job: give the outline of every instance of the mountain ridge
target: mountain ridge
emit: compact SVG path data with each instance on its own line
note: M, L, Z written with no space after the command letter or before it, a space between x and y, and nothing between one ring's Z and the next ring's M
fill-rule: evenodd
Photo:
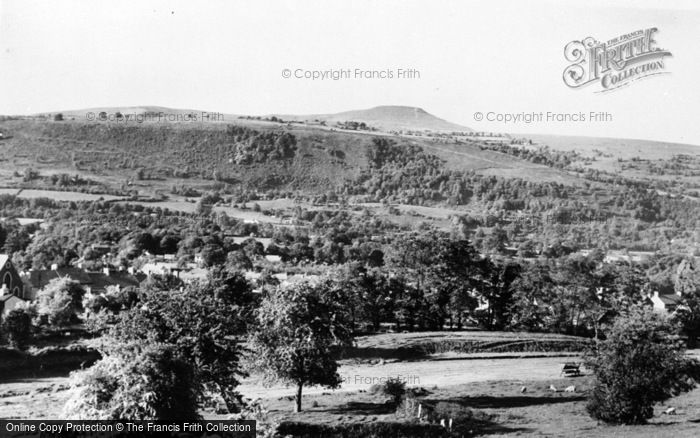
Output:
M425 130L434 131L450 131L473 132L471 128L447 121L436 116L419 107L396 105L382 105L371 108L324 114L285 114L273 113L259 117L266 118L276 117L286 121L312 122L321 121L331 124L350 122L363 122L372 128L382 131L405 131L410 130L421 131ZM119 112L126 115L148 113L187 114L191 113L198 114L204 113L215 114L221 114L221 121L232 121L248 115L215 112L195 109L183 109L152 105L139 105L135 106L123 106L101 107L38 113L44 115L60 113L68 117L84 117L88 113L98 114L103 111L112 114Z

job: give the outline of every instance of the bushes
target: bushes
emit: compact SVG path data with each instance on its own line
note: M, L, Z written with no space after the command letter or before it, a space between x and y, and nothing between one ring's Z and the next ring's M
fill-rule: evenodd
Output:
M687 358L678 336L678 328L672 325L663 317L648 309L640 308L633 308L628 315L618 318L607 337L590 357L588 365L594 370L596 381L586 409L593 418L615 424L642 424L652 417L654 404L665 400L681 392L692 389L698 376L698 362Z
M440 426L432 424L389 422L378 422L358 423L338 425L314 424L299 422L291 422L287 421L280 424L277 429L277 436L284 436L290 435L297 438L355 438L359 437L368 438L440 438L449 436L447 430Z
M576 352L583 351L590 347L592 341L582 338L572 339L528 339L488 340L484 341L478 340L452 340L448 339L422 343L408 347L400 347L405 350L412 350L415 355L427 355L451 352L466 353L510 353L533 352Z
M473 431L488 425L492 423L493 416L484 412L472 409L459 403L455 402L420 400L410 391L397 408L396 413L396 417L407 421L418 421L435 425L439 424L442 422L449 428L451 423L453 436L460 436L473 435Z
M144 347L140 345L131 344L122 346L86 370L72 373L72 394L64 409L64 417L82 419L167 420L187 421L199 419L193 364L183 361L172 346L157 345Z
M7 313L4 317L2 323L2 333L5 335L10 346L17 349L22 350L26 347L31 337L31 315L26 309L16 308Z
M0 356L2 360L0 364L0 378L21 377L45 373L63 372L91 365L101 357L100 353L93 349L73 344L75 345L46 347L30 353L12 349L0 348Z
M373 388L375 392L380 392L385 395L390 397L393 404L398 406L406 394L406 382L398 378L392 378L388 378L388 379L377 387L378 388Z

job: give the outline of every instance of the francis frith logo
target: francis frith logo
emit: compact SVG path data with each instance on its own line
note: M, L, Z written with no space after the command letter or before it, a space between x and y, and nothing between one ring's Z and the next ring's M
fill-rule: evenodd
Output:
M596 92L606 92L618 89L640 79L655 75L667 73L664 58L672 56L669 51L658 47L655 38L658 28L649 28L621 35L605 42L596 41L593 37L572 41L565 46L565 56L567 61L572 63L564 69L563 78L565 84L571 88L579 88L589 85L598 84L602 88Z

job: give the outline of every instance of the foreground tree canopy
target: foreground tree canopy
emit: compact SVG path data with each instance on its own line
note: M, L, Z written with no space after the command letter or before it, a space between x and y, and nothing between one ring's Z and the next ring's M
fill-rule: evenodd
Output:
M220 396L231 413L239 410L241 400L236 388L243 373L239 366L239 337L244 329L250 310L248 306L251 295L248 284L236 276L223 278L218 276L205 283L187 285L181 290L146 289L141 291L137 302L116 316L116 320L99 319L108 325L97 329L106 332L102 348L103 358L89 370L78 372L73 379L73 400L70 412L92 418L152 419L197 419L197 407L206 402L211 402L213 396Z
M320 385L330 388L338 388L341 382L335 357L339 349L351 345L352 337L344 299L339 289L334 286L332 282L325 280L316 284L308 283L301 283L288 288L279 288L264 299L258 311L257 324L250 338L250 348L254 353L252 360L252 366L263 373L268 383L279 381L295 385L297 389L295 408L297 412L301 410L302 388L306 385Z
M587 408L592 417L609 423L620 424L642 424L652 417L654 405L682 392L691 390L700 376L698 362L685 356L685 351L678 336L678 327L670 323L664 316L640 307L634 307L629 313L618 318L607 335L607 339L599 343L588 364L593 368L596 380Z

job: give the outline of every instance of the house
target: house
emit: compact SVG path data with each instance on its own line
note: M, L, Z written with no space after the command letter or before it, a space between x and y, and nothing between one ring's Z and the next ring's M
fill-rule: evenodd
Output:
M25 298L25 292L26 294L24 283L14 266L9 255L4 254L0 254L0 287L6 286L9 293L21 298Z
M655 311L673 313L678 307L682 300L681 294L676 293L672 294L661 294L661 296L657 290L649 298Z
M25 300L9 292L7 285L3 283L0 287L0 321L2 321L7 314L12 310L25 301Z
M209 271L205 268L201 268L192 263L187 263L184 267L175 262L165 262L157 261L145 263L140 269L140 271L135 273L134 276L143 275L149 277L156 275L164 276L171 275L175 276L186 282L201 281L207 278Z
M165 276L170 275L179 276L179 273L185 269L174 262L154 261L152 262L147 262L141 266L140 271L148 276L156 275Z
M53 280L59 278L68 278L79 283L87 293L98 294L103 293L110 285L118 288L137 287L140 285L140 281L133 275L124 271L117 271L106 268L102 271L98 272L89 272L79 268L73 267L59 268L53 265L51 270L34 270L30 271L28 281L31 286L31 299L35 298L37 292L45 287Z

